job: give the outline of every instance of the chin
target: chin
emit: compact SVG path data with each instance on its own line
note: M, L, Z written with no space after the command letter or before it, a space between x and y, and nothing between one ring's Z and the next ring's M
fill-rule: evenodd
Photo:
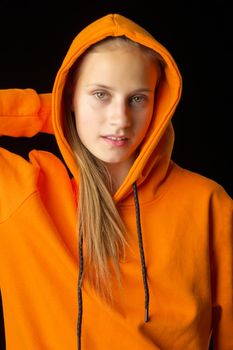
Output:
M101 159L104 163L109 164L116 164L120 163L124 161L123 159L109 159L103 158Z
M127 161L128 160L133 160L136 158L136 154L135 151L131 153L123 152L124 154L118 154L113 155L109 154L108 156L106 155L107 151L104 155L102 152L102 154L95 152L91 152L95 157L106 164L119 164Z

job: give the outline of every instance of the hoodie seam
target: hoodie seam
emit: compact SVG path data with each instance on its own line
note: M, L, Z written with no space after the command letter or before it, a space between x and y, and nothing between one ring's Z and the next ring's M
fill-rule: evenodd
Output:
M29 198L38 193L38 191L36 190L34 191L25 198L16 208L16 209L13 210L7 217L0 221L0 224L3 224L12 218L12 217L24 204Z
M120 33L119 32L119 26L115 17L117 16L115 15L113 15L112 18L113 22L116 27L116 34ZM114 32L113 33L114 35Z

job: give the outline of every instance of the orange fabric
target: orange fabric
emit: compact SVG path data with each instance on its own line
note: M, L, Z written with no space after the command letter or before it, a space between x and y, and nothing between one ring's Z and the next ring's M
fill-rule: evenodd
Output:
M78 183L78 172L73 155L65 139L62 128L61 97L67 73L80 54L93 43L107 36L125 35L159 52L166 61L165 75L158 94L153 122L137 158L124 182L114 197L120 213L130 233L130 245L132 250L127 251L126 261L120 261L123 289L120 289L113 277L114 306L110 307L96 296L84 280L83 290L82 350L129 350L175 349L180 350L207 350L212 329L213 333L215 350L233 350L233 330L232 279L233 273L232 200L220 185L209 179L180 167L171 160L174 137L171 119L181 95L182 81L178 68L170 53L147 32L123 16L110 14L88 26L75 38L57 74L52 95L52 115L53 129L63 157L75 180L71 180L63 163L49 152L31 151L29 162L5 150L0 149L0 246L1 252L0 279L3 302L7 350L77 349L77 284L79 264L77 253L78 245L78 234L76 228L76 204L74 183ZM52 131L50 116L50 95L37 95L35 91L5 90L0 95L1 135L30 136L39 131ZM137 181L141 215L142 232L150 295L149 322L144 324L144 295L132 187L133 181Z
M8 89L0 91L0 115L1 119L0 128L0 136L21 136L28 137L33 136L39 132L53 133L51 114L51 94L42 94L38 95L33 89Z

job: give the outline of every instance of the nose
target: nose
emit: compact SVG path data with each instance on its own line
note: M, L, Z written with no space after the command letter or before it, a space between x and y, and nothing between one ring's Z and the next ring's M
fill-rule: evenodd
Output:
M109 120L111 125L116 126L123 128L126 128L130 126L131 124L131 118L130 111L126 103L122 101L118 101L112 105L111 108L109 116Z

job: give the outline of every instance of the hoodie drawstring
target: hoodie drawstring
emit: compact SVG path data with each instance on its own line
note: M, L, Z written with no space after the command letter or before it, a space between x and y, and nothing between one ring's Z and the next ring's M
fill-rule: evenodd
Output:
M136 215L136 220L138 236L138 241L140 253L142 270L142 274L145 294L145 310L144 321L145 323L149 321L149 291L147 279L147 274L145 260L143 245L142 236L141 224L140 215L140 208L139 204L137 187L136 183L133 183L133 187L134 199ZM83 308L82 301L82 286L83 264L83 237L84 236L80 235L79 242L79 260L80 264L78 282L78 324L77 328L78 338L78 350L81 350L81 337L82 315Z
M82 284L83 266L83 236L81 233L79 240L79 259L80 265L79 269L78 286L78 323L77 327L78 339L78 350L81 350L81 335L82 317L82 313L83 309L82 302Z
M139 204L137 186L135 182L134 181L133 186L134 199L136 214L136 218L138 237L138 241L140 253L142 270L142 274L144 287L145 295L145 311L144 322L148 322L149 320L149 291L147 279L147 274L145 260L143 245L142 236L141 224L140 215L140 208Z

